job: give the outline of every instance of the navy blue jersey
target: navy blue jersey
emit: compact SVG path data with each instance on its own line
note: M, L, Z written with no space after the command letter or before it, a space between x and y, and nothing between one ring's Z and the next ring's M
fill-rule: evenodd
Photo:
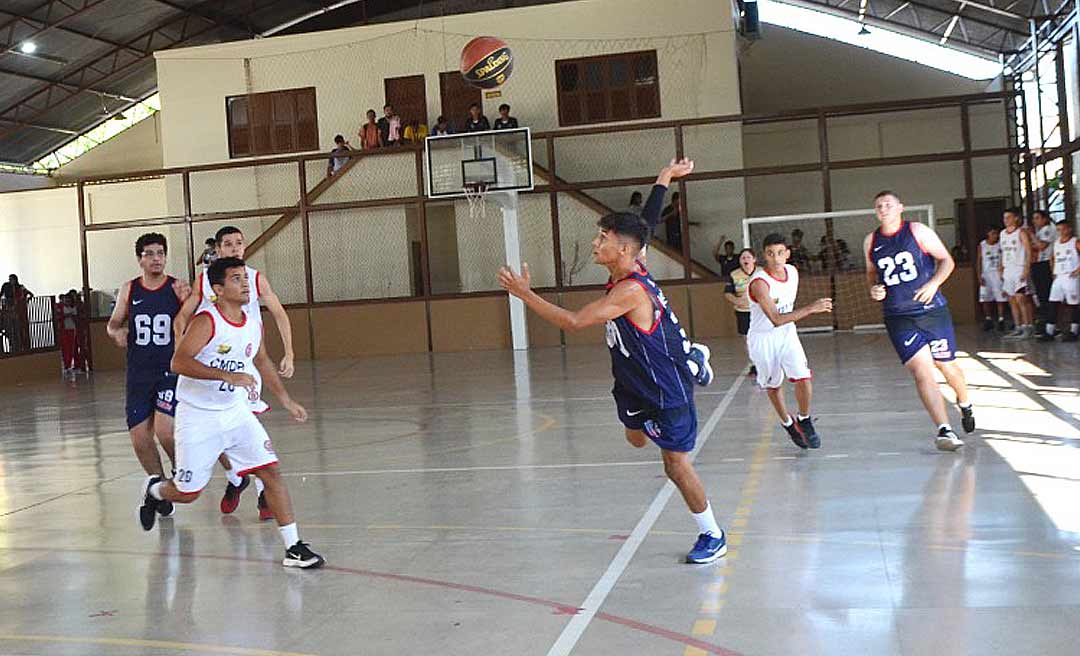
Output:
M911 223L903 221L899 230L890 235L885 235L879 227L873 234L870 246L870 259L876 266L879 283L886 287L883 311L885 316L918 315L948 305L940 289L930 303L924 304L914 300L916 291L930 281L935 273L937 264L935 259L923 250L912 231Z
M173 320L181 305L173 288L174 278L167 275L165 283L153 290L143 287L140 277L132 280L129 303L127 365L128 378L153 379L168 371L174 351Z
M608 283L608 291L623 280L631 280L643 288L654 306L653 324L647 327L637 326L625 315L606 322L606 339L610 351L616 392L629 393L654 409L666 409L684 406L693 403L693 379L687 364L690 343L676 316L669 308L663 293L640 263L638 269L622 280Z

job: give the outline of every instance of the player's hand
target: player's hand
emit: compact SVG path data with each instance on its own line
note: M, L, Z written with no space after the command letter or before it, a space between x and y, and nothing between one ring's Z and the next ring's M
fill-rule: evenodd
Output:
M662 170L661 175L665 177L669 180L684 177L692 173L694 166L694 162L688 158L683 158L678 160L672 159L667 167Z
M123 326L122 328L108 331L109 335L117 346L121 348L126 348L127 344L127 339L129 330L127 326Z
M932 301L938 290L939 286L933 282L929 282L917 290L913 298L917 302L928 304Z
M531 277L527 263L522 263L522 271L520 275L516 273L509 267L502 267L499 272L498 277L500 286L512 295L520 297L524 296L530 289L531 281Z
M283 404L286 409L296 421L302 423L306 421L308 417L308 414L305 408L301 405L290 399L288 402Z
M886 296L886 286L882 284L878 284L874 285L870 288L870 296L872 300L877 301L883 301Z
M174 292L181 304L183 304L191 294L191 286L187 281L176 280L173 285Z
M832 311L833 307L832 298L820 298L813 302L810 306L811 313L827 313Z
M282 359L280 363L278 372L280 376L287 379L292 377L295 371L293 355L285 355Z
M240 372L229 372L224 375L223 381L235 388L244 388L251 392L255 391L257 387L256 382L253 376L249 374Z

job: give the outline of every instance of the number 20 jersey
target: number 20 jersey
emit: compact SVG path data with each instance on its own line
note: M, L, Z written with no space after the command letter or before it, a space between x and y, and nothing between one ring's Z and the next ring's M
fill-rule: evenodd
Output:
M169 370L174 351L174 342L172 326L173 319L180 309L180 302L173 288L176 279L167 275L165 282L155 289L148 289L142 285L141 277L131 281L129 300L127 348L127 372L129 380L155 380Z
M879 283L886 287L886 295L883 305L884 316L920 315L948 305L939 289L931 301L925 304L914 300L916 291L931 280L936 270L936 260L923 249L915 236L910 222L904 221L896 232L889 235L884 234L880 228L874 231L870 247L870 259L876 269Z
M212 321L213 332L209 341L194 357L197 361L209 367L235 373L255 374L254 359L260 348L262 335L262 324L245 314L241 323L233 323L223 316L215 304L211 304L194 315L208 315ZM181 403L208 410L223 410L235 407L247 408L248 392L245 388L231 386L219 380L204 380L191 378L181 375L178 380L176 394Z

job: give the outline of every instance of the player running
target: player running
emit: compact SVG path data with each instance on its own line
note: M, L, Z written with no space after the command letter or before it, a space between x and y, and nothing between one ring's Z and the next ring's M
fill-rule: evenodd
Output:
M904 221L902 215L904 207L897 194L891 191L882 191L875 196L874 207L881 226L864 239L864 250L871 299L884 302L883 313L888 334L902 362L914 378L919 396L938 429L934 444L941 451L955 451L964 445L950 426L943 398L934 376L934 366L939 370L955 393L962 416L963 429L970 434L976 427L964 375L955 361L956 342L952 320L945 298L939 289L955 268L955 262L934 230L920 223Z

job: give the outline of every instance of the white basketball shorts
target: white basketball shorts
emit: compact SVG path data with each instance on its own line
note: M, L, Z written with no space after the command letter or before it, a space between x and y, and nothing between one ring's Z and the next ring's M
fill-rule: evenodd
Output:
M236 473L241 476L277 463L277 457L267 433L247 404L243 403L224 410L208 410L184 403L178 404L175 422L176 473L173 481L180 492L189 493L201 490L208 484L215 464L222 453L227 454Z
M749 356L757 370L757 384L764 388L780 388L786 376L792 382L813 377L800 339L795 331L774 331L769 333L750 334L747 338Z
M1080 278L1073 278L1067 274L1054 277L1049 296L1049 302L1064 302L1068 305L1080 305Z
M982 283L979 289L979 301L984 303L989 302L1006 302L1008 297L1004 290L1002 276L996 271L984 271L982 274Z

